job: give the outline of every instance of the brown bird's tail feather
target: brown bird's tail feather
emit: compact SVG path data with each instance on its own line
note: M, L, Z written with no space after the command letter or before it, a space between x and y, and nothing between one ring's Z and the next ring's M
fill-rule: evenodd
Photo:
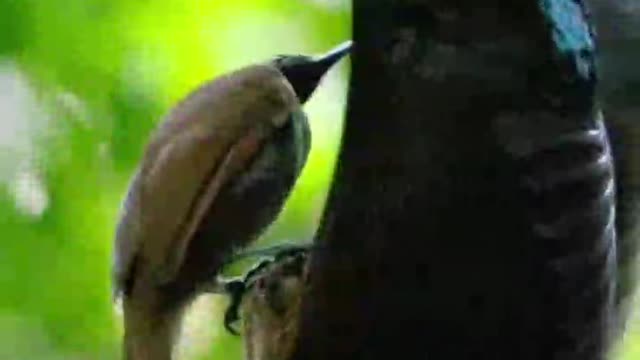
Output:
M159 294L155 293L141 298L135 298L128 296L123 297L124 325L125 329L123 347L123 360L173 360L173 351L178 338L185 306L174 306L168 307L163 305L159 298Z

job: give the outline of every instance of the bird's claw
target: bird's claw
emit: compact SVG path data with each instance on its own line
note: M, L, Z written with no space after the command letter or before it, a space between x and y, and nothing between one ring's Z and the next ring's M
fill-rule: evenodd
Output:
M234 323L238 321L239 317L238 311L244 294L246 290L246 279L235 279L225 283L224 286L225 291L230 297L230 303L224 314L224 326L227 331L234 335L239 335L239 331L234 327Z
M239 312L240 307L244 295L253 284L257 275L264 271L270 265L283 259L301 255L309 252L309 246L292 245L290 246L280 246L277 250L272 248L264 249L264 254L269 254L271 256L256 263L244 276L227 281L221 280L217 280L215 285L216 293L224 293L230 295L230 301L224 315L224 327L230 333L237 336L240 332L233 326L240 319ZM259 251L251 254L260 255Z

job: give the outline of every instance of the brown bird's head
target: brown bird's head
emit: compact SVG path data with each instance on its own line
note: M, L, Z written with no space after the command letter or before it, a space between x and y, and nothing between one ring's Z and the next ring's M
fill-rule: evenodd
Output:
M292 86L301 104L304 104L310 97L318 85L324 74L337 62L351 51L352 45L352 41L346 41L328 52L318 56L292 55L280 55L275 57L271 62L286 78Z

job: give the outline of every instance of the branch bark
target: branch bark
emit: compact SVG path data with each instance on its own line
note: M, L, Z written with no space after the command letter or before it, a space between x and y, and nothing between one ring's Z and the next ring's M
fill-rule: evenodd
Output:
M592 147L583 143L590 129L602 135L594 93L593 51L580 0L523 1L493 0L478 6L475 0L354 0L354 51L346 127L334 182L310 264L310 288L303 301L300 330L292 360L386 359L391 356L436 360L475 359L603 359L611 343L610 335L615 326L616 257L613 230L606 222L612 212L611 197L600 191L611 179L611 162L582 178L596 194L582 193L574 182L565 192L553 187L537 193L534 185L548 180L569 181L566 174L551 174L553 164L569 167L594 153L598 160L607 158L609 149L604 136ZM569 134L583 140L573 143L562 136ZM584 213L595 205L594 213Z

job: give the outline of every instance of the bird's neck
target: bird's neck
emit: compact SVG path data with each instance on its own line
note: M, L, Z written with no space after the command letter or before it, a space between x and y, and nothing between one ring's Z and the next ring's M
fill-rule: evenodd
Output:
M184 306L158 307L156 302L148 298L143 299L125 298L123 302L124 318L124 360L172 360L174 348L178 339L184 310Z

